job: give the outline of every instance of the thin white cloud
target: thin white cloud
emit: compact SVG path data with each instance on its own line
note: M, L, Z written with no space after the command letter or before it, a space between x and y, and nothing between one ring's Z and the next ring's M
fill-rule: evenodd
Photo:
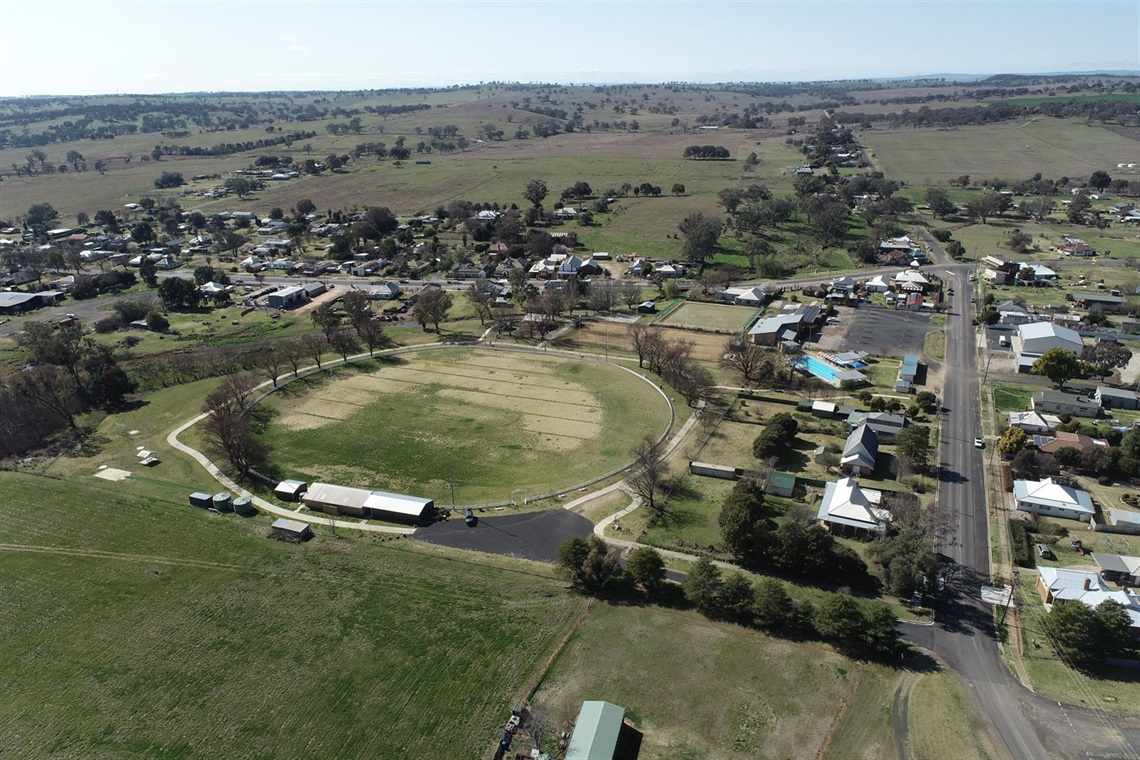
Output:
M303 52L307 52L310 50L307 46L296 44L292 45L288 45L288 49L292 51Z

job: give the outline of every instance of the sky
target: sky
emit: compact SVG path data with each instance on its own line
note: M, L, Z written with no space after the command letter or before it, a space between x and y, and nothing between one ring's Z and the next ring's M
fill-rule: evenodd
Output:
M950 74L1032 73L1105 70L1140 71L1140 0L914 0L887 2L856 0L738 1L574 0L412 2L145 0L33 0L0 0L0 96L239 91L375 89L503 81L567 83L770 81L803 81Z

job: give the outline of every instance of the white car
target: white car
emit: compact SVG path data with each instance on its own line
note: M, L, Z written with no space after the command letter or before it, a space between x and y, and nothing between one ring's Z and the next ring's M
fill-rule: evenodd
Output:
M974 446L980 449L984 448L984 442L982 438L975 437L974 440Z

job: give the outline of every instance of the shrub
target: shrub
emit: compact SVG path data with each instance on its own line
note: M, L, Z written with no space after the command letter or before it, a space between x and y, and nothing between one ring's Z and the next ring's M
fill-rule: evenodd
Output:
M1034 555L1031 549L1030 537L1024 521L1010 519L1008 523L1011 548L1015 564L1022 567L1035 567Z
M105 334L113 332L119 329L123 324L121 320L115 316L111 316L94 322L94 331L99 334Z

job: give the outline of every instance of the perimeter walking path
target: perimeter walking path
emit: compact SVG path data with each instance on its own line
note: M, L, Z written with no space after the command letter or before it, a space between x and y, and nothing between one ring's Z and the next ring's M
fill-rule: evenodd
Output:
M192 457L223 486L239 496L249 498L254 505L263 512L316 525L378 533L413 535L416 528L378 525L363 522L339 520L310 513L304 513L276 505L247 491L226 475L204 454L178 439L181 434L207 417L209 413L202 413L184 423L169 433L166 440L170 446ZM355 360L423 351L457 348L447 344L426 344L418 346L404 346L368 354L360 354L336 363L326 363L320 368L313 365L299 371L295 380L322 370L346 365ZM524 346L498 346L482 340L490 334L489 328L475 347L485 350L539 354L600 360L599 356L593 353L552 349L546 346L539 348ZM669 441L664 456L670 457L698 419L700 412L699 408ZM676 422L673 406L667 395L649 379L630 368L615 364L615 366L651 383L664 398L670 409L670 427ZM622 481L611 486L570 502L566 509L622 487ZM265 390L254 402L278 389L268 380L254 387L252 391ZM612 515L607 525L617 517Z

